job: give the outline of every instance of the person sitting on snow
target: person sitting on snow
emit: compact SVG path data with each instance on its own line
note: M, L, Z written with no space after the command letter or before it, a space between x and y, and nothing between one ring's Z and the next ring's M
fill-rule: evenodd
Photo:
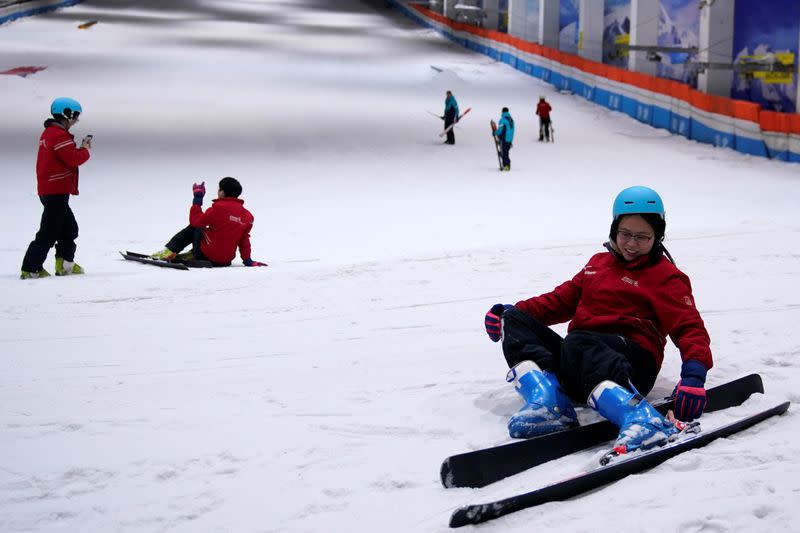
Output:
M190 254L181 254L181 259L207 260L215 266L229 266L235 257L237 246L245 266L267 266L267 264L252 260L251 255L250 232L254 222L254 217L243 205L244 201L238 197L242 194L242 185L234 177L225 177L220 180L217 198L212 201L213 205L203 212L202 207L203 199L206 192L204 182L193 184L193 200L189 216L189 225L175 234L162 250L151 255L152 258L172 261L179 257L180 252L188 246L193 246Z
M685 423L701 416L706 405L705 382L707 372L713 365L709 334L695 305L689 278L677 268L662 243L666 227L664 205L659 195L648 187L634 186L620 192L613 205L613 218L606 252L595 254L579 273L550 292L511 305L495 304L485 316L485 328L492 342L502 341L504 356L510 368L507 377L525 401L524 407L510 418L508 426L511 437L527 438L578 426L578 421L571 401L584 402L621 428L615 447L630 451L662 445L674 438L680 425L662 416L644 398L651 390L662 365L667 335L677 344L682 360L680 378L675 389L675 418ZM564 339L547 326L569 321L568 333Z

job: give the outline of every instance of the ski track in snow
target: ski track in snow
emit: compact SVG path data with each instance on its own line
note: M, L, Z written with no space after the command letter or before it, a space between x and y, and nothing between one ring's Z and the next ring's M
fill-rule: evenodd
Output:
M641 182L659 189L667 204L667 247L690 279L712 339L716 362L709 385L759 371L768 391L737 409L703 418L709 428L784 399L799 402L800 241L796 205L800 168L688 141L595 106L459 47L378 5L350 0L324 7L268 1L203 2L190 14L180 1L107 10L93 2L0 27L7 66L46 64L48 69L27 78L0 77L0 89L14 109L0 133L7 202L0 214L0 348L0 531L444 531L453 508L523 492L592 467L602 447L549 463L480 490L440 488L439 463L449 455L509 441L505 422L522 403L504 381L506 362L481 328L486 308L541 293L574 276L607 236L612 198L623 187ZM799 518L798 425L794 405L788 414L572 501L547 504L479 526L488 531L651 531L654 523L662 531L793 531ZM32 174L37 137L50 99L72 94L86 106L75 135L95 134L93 157L81 171L81 195L70 200L81 228L77 259L88 270L86 276L21 282L15 273L41 216ZM253 254L270 268L171 271L123 261L117 250L154 251L186 222L192 181L212 183L226 174L239 178L254 216ZM498 174L487 124L507 105L518 123L510 173ZM456 146L440 146L438 121L424 110L440 110L447 88L472 112L456 130ZM553 103L557 143L538 144L534 105L540 93ZM681 368L677 351L670 343L652 398L670 393ZM88 31L74 29L84 20L100 20ZM583 422L597 415L581 409Z

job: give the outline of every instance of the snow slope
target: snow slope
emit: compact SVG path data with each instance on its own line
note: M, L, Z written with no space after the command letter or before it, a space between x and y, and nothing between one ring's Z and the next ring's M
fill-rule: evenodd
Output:
M498 347L487 340L481 324L487 307L544 292L575 274L607 237L612 197L625 185L647 184L661 191L668 210L668 249L691 278L712 339L717 364L708 376L711 385L755 371L763 375L768 393L731 412L707 416L709 425L787 399L799 402L800 232L796 206L800 167L700 145L566 95L487 58L468 52L372 2L166 0L142 2L89 1L67 10L2 26L1 69L33 64L49 68L27 78L0 76L6 111L0 134L0 157L5 195L0 242L0 531L444 531L453 508L513 494L589 467L593 452L540 467L482 490L440 488L437 468L446 455L507 441L505 422L521 403L503 380L507 369ZM799 422L794 406L787 415L571 502L549 504L481 526L489 531L653 531L793 531L800 516ZM20 262L41 216L33 178L36 143L51 99L62 94L80 99L86 108L75 135L94 134L93 158L81 169L81 194L70 201L81 227L77 259L88 271L84 277L17 280ZM187 222L193 180L215 181L228 174L242 180L246 204L255 215L253 257L271 264L267 269L230 268L180 273L122 261L117 250L154 251ZM499 173L487 124L507 105L518 123L510 173ZM447 88L472 112L456 130L456 146L441 145L439 119ZM539 93L553 102L556 144L540 144L533 110ZM671 345L653 396L669 393L678 375L679 358ZM99 24L81 31L76 25L95 18Z

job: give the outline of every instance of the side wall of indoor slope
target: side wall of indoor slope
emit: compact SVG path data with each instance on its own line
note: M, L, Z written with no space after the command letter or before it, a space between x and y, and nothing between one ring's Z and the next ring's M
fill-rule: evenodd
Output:
M764 111L755 103L705 94L679 82L647 75L588 60L502 33L451 20L418 4L400 0L387 0L420 25L432 28L458 44L508 64L514 68L551 84L560 90L569 91L602 106L625 113L639 121L700 142L733 149L743 153L787 161L800 162L800 114L793 114Z
M60 8L74 5L80 3L82 0L27 0L29 1L5 2L0 2L0 26L4 23L24 17L36 15Z

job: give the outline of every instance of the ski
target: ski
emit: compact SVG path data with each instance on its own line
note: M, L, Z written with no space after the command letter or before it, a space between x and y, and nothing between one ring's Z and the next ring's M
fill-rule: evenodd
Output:
M440 471L441 482L445 488L460 487L480 488L538 465L617 438L618 428L606 420L602 420L573 429L525 440L518 440L510 443L463 453L449 457L442 463ZM763 384L759 374L752 374L717 386L707 390L707 398L706 413L740 405L754 393L763 393ZM663 415L674 406L671 397L651 403Z
M124 252L120 251L120 253L125 259L141 263L155 266L180 270L189 270L189 268L209 268L213 266L212 262L205 260L194 260L196 259L168 261L160 259L156 259L148 255L129 251Z
M462 114L458 116L454 122L449 126L442 131L438 136L443 137L459 123L464 117L466 115L471 111L471 107L465 110Z
M562 501L580 495L631 475L654 467L681 453L707 445L717 439L727 437L751 427L769 418L786 413L791 403L787 401L753 415L745 417L715 429L694 434L661 447L633 454L610 464L535 490L486 504L478 504L461 507L452 514L449 525L454 528L488 521L513 512L553 501Z
M502 172L503 168L502 151L499 139L495 134L497 130L497 126L494 120L490 120L490 125L492 133L492 137L494 141L498 158L499 168Z

